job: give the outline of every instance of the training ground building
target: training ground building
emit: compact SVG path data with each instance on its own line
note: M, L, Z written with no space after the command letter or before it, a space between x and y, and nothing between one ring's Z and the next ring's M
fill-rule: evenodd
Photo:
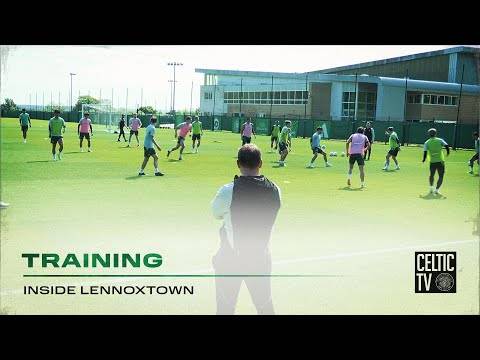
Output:
M478 124L480 116L480 49L462 46L442 50L304 73L290 73L205 69L196 69L196 73L204 73L204 83L201 87L200 96L200 114L208 116L215 115L263 117L272 118L295 118L328 120L389 121L419 121L456 122L466 124Z

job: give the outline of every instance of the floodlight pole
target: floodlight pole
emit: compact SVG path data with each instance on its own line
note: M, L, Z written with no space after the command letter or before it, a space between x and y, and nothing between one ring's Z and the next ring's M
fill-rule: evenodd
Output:
M464 73L465 66L463 63L462 68L462 73L460 87L459 98L457 108L457 112L456 121L454 129L454 135L453 146L453 150L456 150L457 142L457 128L459 124L459 116L461 101L463 87Z
M168 81L170 84L170 113L171 111L173 114L174 110L173 112L174 107L173 102L173 87L172 85L174 84L174 80L168 80Z
M406 120L407 106L408 94L407 96L408 82L408 69L406 70L405 83L405 88L404 111L404 123Z
M172 108L174 114L175 112L175 92L176 74L176 66L183 66L183 63L174 62L170 62L166 65L171 66L173 66L173 89Z
M128 113L127 115L128 111L128 87L126 90L126 97L125 110L125 114L127 118L127 122L128 120Z
M405 129L407 118L406 120L407 109L408 93L407 88L408 90L408 69L406 70L405 83L405 89L404 108L404 129ZM405 130L402 139L402 146L404 146L406 137L405 134Z
M239 117L242 117L242 111L243 93L243 78L241 78L240 85L239 103Z
M306 119L307 110L308 96L308 74L306 74L305 85L305 90L307 93L307 100L304 104L304 119Z
M358 99L359 92L358 85L358 73L355 73L355 96L354 111L354 115L353 120L351 126L352 126L351 130L353 134L355 131L355 123L357 119ZM350 114L350 108L349 106L348 111L349 113L348 118L351 119Z
M272 114L273 100L273 96L274 78L272 74L271 83L271 87L270 98L271 96L270 103L270 125L272 125Z
M70 112L74 111L73 110L73 96L72 92L73 88L73 76L77 74L73 73L70 73L71 86L70 91Z
M192 80L191 90L190 105L190 115L192 115L192 108L193 92L193 82Z

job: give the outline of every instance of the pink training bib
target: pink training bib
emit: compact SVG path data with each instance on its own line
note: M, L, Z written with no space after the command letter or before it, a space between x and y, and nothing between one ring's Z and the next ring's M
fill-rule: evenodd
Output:
M82 118L79 123L80 123L80 132L83 133L89 133L91 120L87 118Z
M141 127L141 122L138 118L134 118L132 121L130 126L131 130L136 131Z
M365 147L365 145L368 140L368 139L364 134L356 133L350 136L351 141L350 146L350 154L361 154L363 155Z
M246 123L244 128L243 133L242 135L247 137L251 137L252 133L253 126L252 123Z
M192 127L192 125L190 124L185 123L179 130L179 136L185 138L188 133Z

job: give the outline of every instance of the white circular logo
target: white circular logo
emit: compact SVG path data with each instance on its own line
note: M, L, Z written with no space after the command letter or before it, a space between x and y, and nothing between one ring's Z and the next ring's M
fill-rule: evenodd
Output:
M219 121L216 117L214 120L214 130L219 130L220 126Z
M454 285L454 280L452 276L450 274L446 273L440 273L436 278L435 283L436 287L441 291L445 292L451 290Z

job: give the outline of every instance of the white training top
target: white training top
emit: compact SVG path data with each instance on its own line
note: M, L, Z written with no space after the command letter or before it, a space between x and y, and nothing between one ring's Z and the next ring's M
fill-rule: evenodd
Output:
M232 200L233 193L234 181L221 187L218 191L216 195L211 204L213 216L217 219L222 220L227 234L227 238L231 246L233 247L233 233L230 208ZM279 198L281 204L281 192L279 187L275 184L278 191Z

